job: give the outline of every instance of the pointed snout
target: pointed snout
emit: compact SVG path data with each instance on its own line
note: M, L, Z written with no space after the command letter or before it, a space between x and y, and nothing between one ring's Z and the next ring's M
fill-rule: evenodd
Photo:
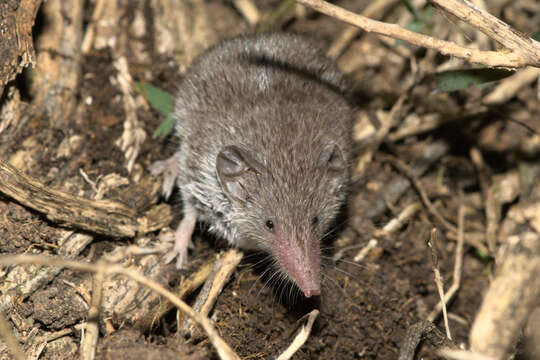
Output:
M302 289L304 294L306 298L310 298L312 296L316 296L320 295L320 286L315 286L317 287L314 287Z
M305 259L304 257L303 261L295 262L293 266L294 267L290 273L291 276L305 296L307 298L314 296L320 295L319 261L310 259Z
M315 246L302 249L294 244L292 246L287 242L281 242L275 249L275 255L284 272L288 275L289 278L295 282L307 299L314 296L320 295L320 264L318 244Z

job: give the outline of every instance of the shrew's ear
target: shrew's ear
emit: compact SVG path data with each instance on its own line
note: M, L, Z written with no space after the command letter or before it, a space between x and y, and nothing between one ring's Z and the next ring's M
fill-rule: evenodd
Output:
M255 190L254 186L257 182L257 176L263 172L263 165L257 161L251 153L237 146L232 145L226 147L217 155L216 168L219 180L222 188L228 197L232 200L244 203L249 199L251 192Z
M346 169L346 163L344 155L341 149L335 143L331 143L323 147L318 162L319 167L327 168L333 172L340 172Z

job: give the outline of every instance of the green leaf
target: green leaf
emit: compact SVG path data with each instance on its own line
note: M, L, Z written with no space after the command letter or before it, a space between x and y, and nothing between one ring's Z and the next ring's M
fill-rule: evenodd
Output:
M419 33L425 33L429 26L430 19L433 17L433 6L427 6L419 13L412 5L408 0L403 0L407 8L412 14L414 18L411 22L407 23L404 27L409 30ZM396 40L395 45L398 46L404 44L405 42L401 40Z
M430 5L428 5L422 10L421 17L423 19L426 21L433 18L434 14L434 7Z
M168 136L172 131L174 127L175 123L175 120L173 116L173 113L169 113L162 122L153 134L151 138L158 138L156 137L164 138Z
M174 102L173 97L170 93L146 83L140 82L135 82L135 89L145 96L150 105L162 114L165 118L153 134L152 137L155 138L159 137L164 138L168 136L172 131L174 127L175 121L174 117L172 116L173 102Z
M173 107L173 96L169 93L163 90L153 86L147 83L141 82L135 82L135 87L140 93L144 95L153 108L160 112L162 115L167 116L171 111Z
M452 70L443 72L436 74L437 87L444 92L450 92L465 88L471 85L482 85L491 82L503 79L514 74L514 72L502 69L479 68L481 69Z
M414 32L421 33L422 33L426 26L426 23L422 20L415 20L405 25L405 28Z
M489 255L483 251L477 248L475 248L475 253L478 259L487 264L488 263L489 263L491 259Z
M538 31L534 33L531 35L531 39L532 38L537 41L540 41L540 31Z

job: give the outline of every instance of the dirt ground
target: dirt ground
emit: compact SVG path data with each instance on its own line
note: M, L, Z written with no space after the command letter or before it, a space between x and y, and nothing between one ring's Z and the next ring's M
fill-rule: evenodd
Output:
M210 315L220 335L242 359L273 359L290 344L298 319L315 308L321 312L305 345L292 358L297 359L397 359L409 327L427 318L439 301L429 240L434 228L440 236L434 246L446 290L453 284L459 226L466 232L460 288L448 306L449 324L454 344L468 346L471 327L494 274L494 260L507 235L516 233L520 225L507 222L512 209L540 199L538 130L540 126L540 111L537 80L525 84L511 97L490 105L485 100L499 83L447 92L438 91L434 72L469 67L466 63L370 34L359 34L341 51L336 63L349 78L358 115L354 126L355 162L347 205L332 236L325 241L321 297L310 301L289 294L289 289L266 283L256 256L247 253L223 289ZM75 1L48 1L41 7L33 30L38 66L25 71L7 86L0 101L0 158L45 186L92 200L105 199L121 202L139 215L165 201L158 195L162 179L152 177L146 168L155 161L169 157L175 147L175 138L151 138L163 118L133 86L133 81L148 83L172 93L193 57L218 40L255 30L231 1L180 0L174 5L148 0L124 2L111 0L101 14L96 15L97 1L84 1L80 11L80 34L66 40L73 23L66 20L63 40L51 41L51 34L60 31L58 11L67 13ZM155 253L120 257L118 261L169 288L181 288L184 281L228 247L222 239L214 239L198 226L187 268L179 271L163 263L163 247L172 246L165 236L180 222L182 208L177 193L169 203L171 218L162 228L133 236L111 236L98 232L77 230L56 221L0 192L0 254L49 254L86 263L97 263L101 257L132 245L155 249ZM27 354L40 359L72 359L77 357L92 298L92 274L68 268L13 266L0 269L2 310ZM96 359L202 359L219 357L207 338L197 330L188 340L177 332L177 317L174 308L155 316L164 300L149 290L119 275L104 280ZM306 34L315 39L326 52L346 28L344 23L294 5L271 26L275 29ZM435 8L423 31L452 41L492 46L489 40ZM533 0L494 6L488 10L524 33L537 32L540 21ZM411 14L401 2L374 16L404 25L412 21ZM383 227L410 205L416 210L395 230L383 231ZM436 346L426 341L419 349L415 358L437 359ZM277 1L254 1L265 20L281 3ZM370 1L336 1L338 5L360 14ZM373 133L391 121L391 125L383 140L372 149ZM79 49L91 30L90 46L74 57L57 49ZM125 135L128 120L138 130L123 149L119 142ZM0 359L10 359L9 350L0 342ZM494 189L503 189L511 195L489 197ZM391 185L400 181L406 184L398 195ZM523 183L523 169L529 169L533 180ZM467 208L464 224L460 224L459 208ZM194 291L184 298L191 305L199 292ZM420 192L425 192L435 212L421 199ZM418 186L411 186L406 172L412 172ZM444 332L441 314L433 322ZM50 87L43 85L44 78L56 83ZM53 7L61 2L64 10Z

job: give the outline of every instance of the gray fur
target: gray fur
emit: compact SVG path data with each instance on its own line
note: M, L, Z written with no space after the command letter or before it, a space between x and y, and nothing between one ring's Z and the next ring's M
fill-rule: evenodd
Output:
M243 248L262 249L272 252L272 237L265 225L266 219L275 219L285 235L297 242L318 242L333 221L345 198L351 149L350 141L352 109L344 99L345 84L334 64L324 56L320 50L302 37L288 34L271 33L262 35L239 37L224 42L212 48L195 60L180 84L175 107L177 123L175 131L181 143L175 157L180 162L177 183L185 204L185 211L195 211L198 219L208 225L210 231L228 240L230 244ZM262 164L261 171L245 180L250 196L248 201L234 201L223 189L215 167L218 155L226 146L235 146L250 154L256 162ZM320 221L316 227L310 223L316 215ZM336 159L343 162L343 167L336 166ZM312 245L300 244L302 248Z

